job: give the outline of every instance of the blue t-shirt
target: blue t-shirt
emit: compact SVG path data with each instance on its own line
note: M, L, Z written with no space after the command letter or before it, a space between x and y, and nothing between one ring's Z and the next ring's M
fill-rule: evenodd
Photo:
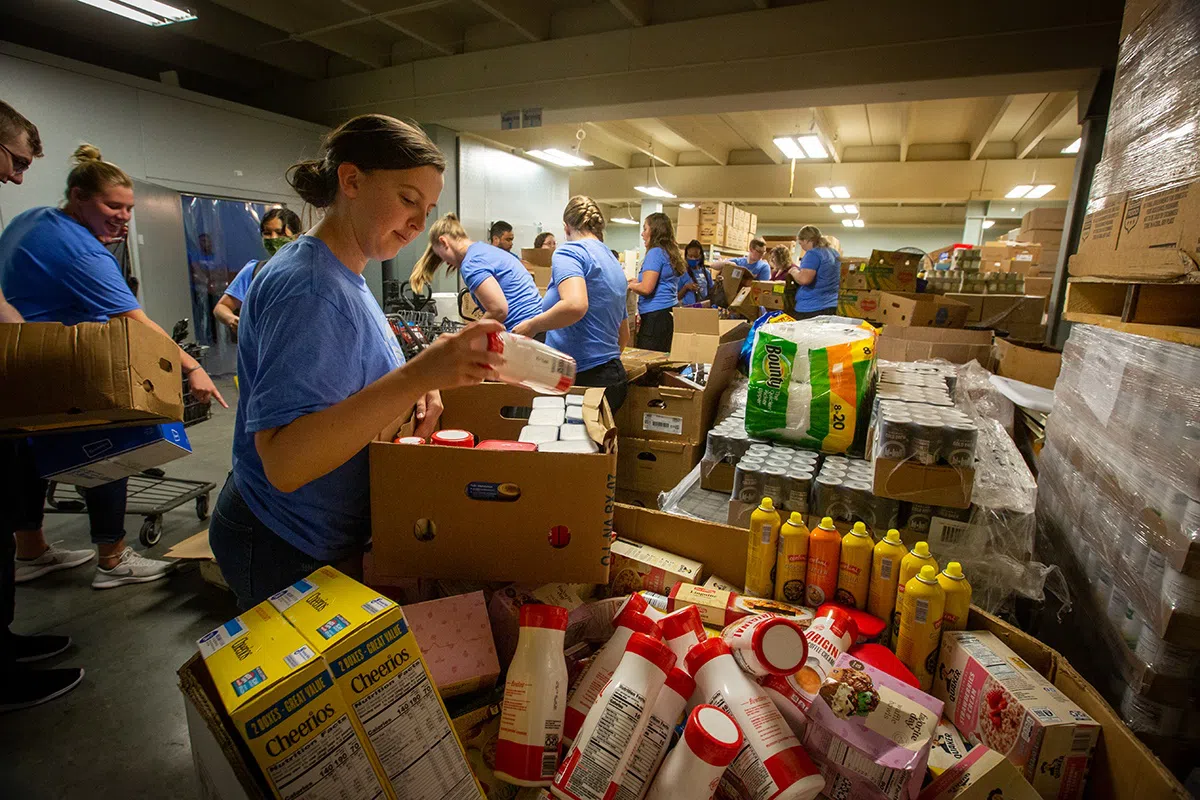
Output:
M689 266L686 274L679 277L679 283L694 283L698 289L694 291L690 290L684 294L680 302L684 305L691 305L705 301L709 298L713 284L713 279L706 265L693 268Z
M141 307L128 286L114 257L88 229L59 209L42 207L28 210L13 218L0 235L0 288L7 299L29 322L58 322L69 325L85 322L101 322Z
M254 271L260 260L251 260L242 268L234 279L225 290L224 294L229 296L236 300L240 303L244 302L251 283L254 277Z
M569 327L547 331L547 344L573 357L580 372L606 363L620 357L619 334L621 325L628 315L626 304L628 285L623 269L603 242L593 239L583 239L560 244L553 253L551 281L542 303L543 310L548 310L560 300L558 286L564 279L584 277L588 296L588 307L584 317Z
M840 257L836 250L826 247L818 247L805 252L798 268L815 270L817 274L814 282L806 286L798 286L796 295L795 310L799 312L818 311L837 307L840 282Z
M347 557L370 537L369 470L366 446L342 466L290 493L279 492L267 479L254 442L256 432L286 425L302 416L328 408L354 394L402 364L404 359L398 342L364 278L344 266L321 240L305 235L278 252L255 279L240 316L237 366L240 390L233 444L233 472L237 487L254 514L281 538L314 558L335 561Z
M659 246L648 251L643 261L639 275L639 281L644 279L646 272L657 272L659 276L654 293L649 296L638 296L638 312L642 314L672 308L678 304L678 277L671 265L666 251Z
M504 322L506 329L511 330L517 325L541 312L541 299L532 276L517 257L507 251L483 242L475 242L468 248L460 269L463 280L473 297L480 286L489 278L495 278L508 303L508 312Z
M771 274L771 268L767 261L760 260L753 264L749 263L748 257L741 257L733 260L733 263L739 266L747 267L753 275L754 280L765 281L770 280Z

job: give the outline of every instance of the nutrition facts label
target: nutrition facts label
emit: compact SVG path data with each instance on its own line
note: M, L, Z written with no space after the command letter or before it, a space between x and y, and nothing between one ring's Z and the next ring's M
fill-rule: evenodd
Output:
M742 748L721 778L721 784L726 794L750 800L766 800L778 792L779 788L769 773L750 742L750 738L747 734ZM714 694L708 702L737 720L722 694Z
M268 772L270 780L285 800L352 800L356 798L379 798L383 796L383 790L361 743L354 732L349 716L343 714L337 721L327 726L288 757L270 766Z
M399 799L408 800L439 798L443 800L479 800L480 794L457 741L443 712L437 695L422 662L414 661L377 689L355 703L355 709Z
M645 795L649 787L648 783L654 772L659 753L665 753L674 727L657 716L652 715L646 729L622 778L615 800L634 800Z
M590 738L581 750L579 759L564 787L570 795L585 800L602 800L616 773L618 764L633 736L636 727L645 709L645 697L627 686L618 685L607 700L607 704Z

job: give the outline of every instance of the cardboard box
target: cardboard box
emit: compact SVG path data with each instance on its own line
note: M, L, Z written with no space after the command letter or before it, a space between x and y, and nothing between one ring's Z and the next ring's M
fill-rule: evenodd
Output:
M402 607L403 614L419 644L431 677L443 699L491 688L496 684L500 669L483 591L441 598Z
M995 342L997 357L997 374L1009 378L1053 390L1060 372L1062 356L1061 352L1024 346L998 338Z
M1024 243L1034 243L1042 245L1042 262L1048 249L1053 248L1056 252L1061 244L1063 232L1062 228L1041 228L1027 229L1023 228L1018 232L1016 241Z
M1101 725L991 633L975 631L945 631L932 693L946 703L946 716L970 740L1007 756L1041 796L1075 800L1083 796L1090 757L1100 735Z
M701 489L726 493L732 493L735 468L733 464L723 461L710 461L705 459L701 461Z
M33 452L39 475L43 478L84 487L95 487L137 474L148 468L160 466L190 454L192 450L182 423L171 423L154 426L120 428L46 435L33 438Z
M1046 297L1034 295L948 293L943 296L969 305L970 309L967 316L968 322L977 323L984 327L995 328L1005 328L1008 324L1019 323L1040 323L1045 310Z
M627 381L631 383L637 380L644 375L651 369L666 364L670 359L667 353L656 351L627 347L621 353L621 360L626 372ZM673 314L679 314L678 308Z
M167 337L133 319L117 318L105 323L81 323L72 327L54 323L0 324L0 384L21 389L0 391L0 434L22 434L102 426L180 422L184 419L179 347Z
M495 451L391 444L389 431L370 447L373 553L378 572L387 578L444 577L491 581L522 581L537 584L553 581L607 583L608 545L616 471L616 430L601 388L583 390L585 426L601 452L589 454ZM482 439L517 439L535 395L531 390L497 382L445 391L442 427L467 429ZM565 487L570 487L570 502L563 502ZM422 481L438 491L421 491ZM419 487L398 492L401 486Z
M644 590L666 595L678 583L696 584L700 582L703 566L701 562L685 558L661 549L619 537L613 543L609 587L613 596L621 596Z
M1122 274L1127 276L1163 279L1175 278L1196 270L1200 264L1200 179L1188 183L1173 185L1148 192L1130 193L1116 246L1116 257L1122 266Z
M701 211L699 205L690 209L679 207L676 222L676 229L687 227L699 227L701 219Z
M626 505L616 504L613 522L613 530L617 536L671 553L702 564L705 572L733 579L745 575L749 532L747 528L739 528Z
M690 241L695 240L699 241L700 237L700 228L696 225L678 225L675 229L676 240L681 248L685 247Z
M916 275L920 268L921 256L909 253L874 250L868 262L857 270L846 275L841 284L842 290L883 290L897 292L912 292L916 290Z
M890 326L882 331L877 341L877 357L884 360L897 361L915 361L941 357L955 364L964 364L976 360L986 367L991 363L992 332L949 329L921 328L909 328Z
M1026 296L1039 296L1045 298L1049 296L1053 286L1053 276L1026 276L1024 283Z
M1087 212L1082 223L1076 252L1069 260L1069 273L1074 276L1121 274L1119 261L1115 255L1129 194L1122 192L1089 200Z
M674 330L669 360L678 363L713 363L719 349L724 344L745 339L750 327L746 321L721 319L720 312L714 309L675 308L673 312Z
M891 292L880 292L880 320L886 325L918 327L961 328L966 324L970 308L965 304L945 295Z
M769 310L784 310L786 306L785 295L786 281L754 281L751 285L751 299L756 305Z
M873 493L877 496L915 503L966 509L970 506L975 471L971 467L927 466L910 461L885 458L877 455L874 461Z
M873 290L842 289L839 293L838 300L837 315L865 320L877 323L881 321L880 306L880 298L881 292Z
M1034 229L1053 229L1061 232L1066 223L1066 207L1042 207L1033 209L1025 213L1022 218L1021 229L1025 230ZM1021 240L1025 241L1037 241L1035 240Z
M920 793L917 800L995 800L1000 797L1006 800L1041 800L1041 797L1017 770L1015 766L1001 754L981 745L972 749L962 760L939 776Z
M641 493L665 491L671 489L692 470L703 454L703 446L676 442L620 437L618 447L617 477L616 482L619 488Z
M544 248L522 248L520 259L528 265L537 267L550 268L552 265L552 260L553 250Z
M1039 344L1045 341L1046 333L1046 326L1039 323L1014 323L1006 325L1003 330L1007 333L1009 340L1031 344Z
M981 270L985 272L990 271L1007 271L1011 261L1015 259L1035 266L1039 264L1042 248L1041 244L994 241L985 244L981 249Z
M552 274L551 268L526 264L527 268L534 280L535 285L543 295L550 285Z
M999 271L1013 273L1023 275L1027 277L1040 275L1043 271L1041 266L1032 262L1028 255L1017 257L1004 262L999 262Z
M503 668L508 669L518 645L520 629L519 621L520 607L529 603L536 603L559 606L567 609L569 613L565 642L568 646L582 639L581 625L586 622L586 614L580 611L584 606L584 600L577 585L562 583L549 583L538 586L525 584L512 584L499 589L493 593L488 605L488 615L498 657Z

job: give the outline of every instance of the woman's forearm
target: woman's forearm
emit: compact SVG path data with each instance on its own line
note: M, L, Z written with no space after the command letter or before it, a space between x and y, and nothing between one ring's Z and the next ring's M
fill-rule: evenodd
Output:
M228 326L232 326L234 322L238 320L238 316L230 306L226 305L220 301L214 308L214 316L222 323Z
M580 309L567 302L561 300L552 307L532 318L528 321L536 334L552 330L556 330L568 327L582 319L586 314L587 309L586 304Z

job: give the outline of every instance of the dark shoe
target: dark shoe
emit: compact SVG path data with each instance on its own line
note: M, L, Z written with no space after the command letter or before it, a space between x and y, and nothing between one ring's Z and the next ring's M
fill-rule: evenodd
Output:
M14 661L22 663L34 662L64 653L73 643L69 636L59 635L43 635L25 636L13 634L9 637L8 648Z
M83 668L60 668L46 670L22 669L7 671L0 675L0 712L28 708L50 701L67 693L79 685L85 674Z

